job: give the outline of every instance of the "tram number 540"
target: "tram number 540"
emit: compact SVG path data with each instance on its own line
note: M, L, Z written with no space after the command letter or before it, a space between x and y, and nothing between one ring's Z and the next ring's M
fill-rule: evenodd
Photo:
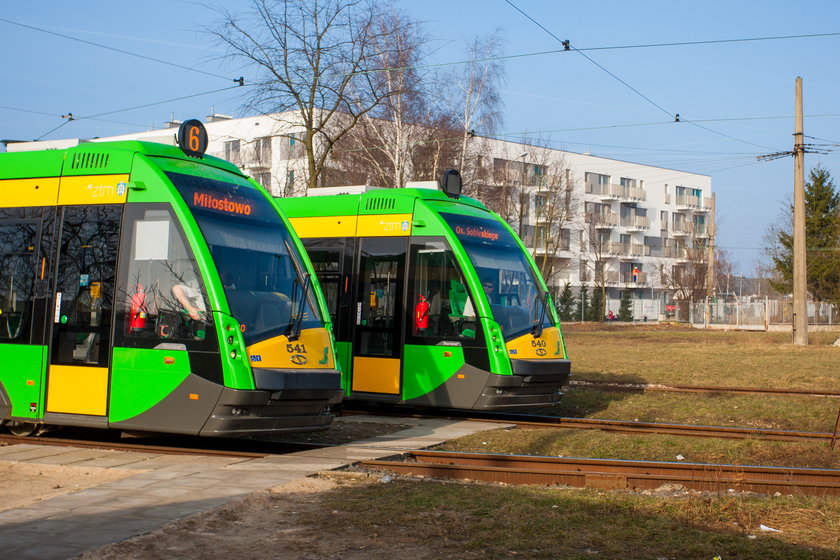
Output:
M532 347L545 347L547 346L547 342L545 340L541 339L532 339L531 342Z

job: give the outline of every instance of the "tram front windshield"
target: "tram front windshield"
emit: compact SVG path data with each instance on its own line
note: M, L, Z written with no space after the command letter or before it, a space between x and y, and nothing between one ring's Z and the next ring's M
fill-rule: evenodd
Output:
M171 172L166 174L181 194L191 211L208 245L226 295L232 316L243 326L246 343L250 344L296 330L321 326L321 321L310 281L288 231L273 205L257 190L249 185L240 185L207 178Z
M538 332L543 328L551 326L551 317L546 306L546 293L542 290L526 257L510 232L495 220L456 214L440 213L462 244L480 279L495 320L501 327L506 341L530 332Z

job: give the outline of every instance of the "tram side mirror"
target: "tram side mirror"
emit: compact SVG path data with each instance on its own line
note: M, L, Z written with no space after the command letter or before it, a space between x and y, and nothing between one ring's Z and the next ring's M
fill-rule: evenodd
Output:
M460 173L454 169L448 169L443 174L440 183L440 188L449 198L457 199L460 197L462 189L462 182Z

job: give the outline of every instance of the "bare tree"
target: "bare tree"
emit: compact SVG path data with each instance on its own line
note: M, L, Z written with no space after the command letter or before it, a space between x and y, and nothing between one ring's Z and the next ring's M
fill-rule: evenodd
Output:
M391 58L387 52L395 43L389 39L402 31L379 4L362 0L252 0L250 13L242 17L220 9L221 19L209 32L227 49L228 57L256 69L257 73L248 102L250 108L266 114L277 114L289 124L305 128L303 141L307 162L307 180L309 187L318 186L332 148L366 114L395 92L389 88L390 83L377 77L386 72Z
M391 44L384 44L378 49L380 58L379 65L393 70L374 74L371 79L376 83L378 88L393 92L376 107L360 119L357 126L343 140L333 154L337 166L352 176L360 176L368 183L385 187L403 187L407 181L413 178L416 147L430 135L427 130L430 119L430 112L426 101L427 91L424 84L427 74L418 70L425 40L418 25L396 10L392 10L387 17L379 20L377 24L381 27L380 39ZM396 33L385 33L389 29L398 29Z
M532 254L543 276L548 284L554 284L554 278L572 265L570 260L557 258L558 252L570 250L572 226L582 227L578 224L582 201L575 193L573 175L566 161L564 153L549 150L545 140L529 140L525 142L531 146L529 159L533 162L530 178L527 182L533 186L533 204L530 214L534 222L533 233Z
M659 264L662 284L672 293L675 299L686 301L699 301L704 299L707 294L706 280L708 267L708 245L709 241L706 231L705 225L699 225L691 222L682 225L682 232L687 234L685 238L680 238L672 248L673 256L677 258L679 262L673 265L673 259ZM719 251L715 257L721 259L718 269L718 276L726 277L728 261Z
M501 125L503 105L499 90L505 79L504 63L499 59L502 47L502 41L499 31L489 36L476 38L468 45L467 54L471 61L464 67L455 67L444 78L443 82L447 86L442 96L446 105L451 112L460 137L460 145L458 164L468 195L481 184L480 172L482 167L474 155L483 151L478 135L491 135Z
M590 205L585 211L585 218L586 224L584 230L586 232L589 251L583 264L591 274L593 282L593 297L596 293L600 296L592 299L597 299L598 309L593 309L593 317L600 321L605 317L607 298L607 283L611 281L619 281L618 272L609 270L611 261L615 252L610 236L610 232L616 220L615 215L610 212L605 212L601 206Z

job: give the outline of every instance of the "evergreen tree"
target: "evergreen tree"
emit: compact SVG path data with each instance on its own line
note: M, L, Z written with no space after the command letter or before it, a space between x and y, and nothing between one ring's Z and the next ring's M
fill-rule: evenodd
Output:
M805 203L807 279L808 292L815 300L830 301L840 301L840 253L836 250L840 242L840 197L829 172L820 166L811 170L804 194ZM792 222L787 230L781 229L776 233L777 250L772 259L779 278L771 283L774 289L782 293L788 293L792 290L793 270L793 245Z
M592 294L591 303L588 310L587 317L587 321L598 322L604 322L603 308L604 310L602 291L599 289L595 289Z
M589 313L590 306L588 288L586 284L582 284L579 291L578 300L577 299L574 315L574 320L579 321L587 320Z
M562 321L570 321L574 319L574 313L575 299L571 289L571 283L567 281L564 286L557 300L557 306L558 312Z
M633 320L632 302L630 290L624 290L621 297L618 318L619 321L632 322Z

